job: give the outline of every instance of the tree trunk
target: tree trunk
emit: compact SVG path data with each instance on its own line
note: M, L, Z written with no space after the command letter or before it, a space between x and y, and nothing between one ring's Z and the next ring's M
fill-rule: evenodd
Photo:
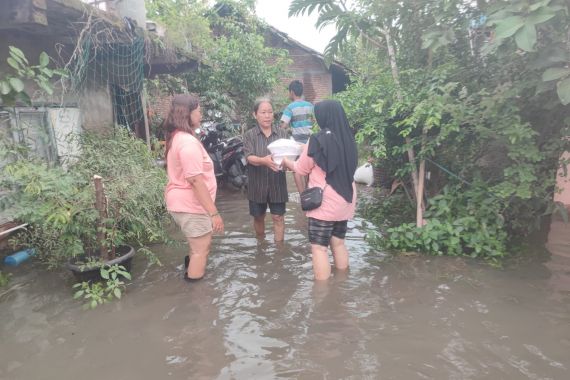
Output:
M413 168L411 175L415 193L417 206L417 226L421 227L423 224L423 178L419 180L422 181L422 189L420 189L417 170L415 162L415 155L413 147L411 145L411 138L406 137L406 142L408 145L408 158ZM402 101L403 97L399 77L399 72L397 64L395 51L391 39L390 33L388 29L382 29L381 32L386 40L387 47L391 68L392 74L396 87L396 93L398 100ZM425 162L422 161L425 168Z

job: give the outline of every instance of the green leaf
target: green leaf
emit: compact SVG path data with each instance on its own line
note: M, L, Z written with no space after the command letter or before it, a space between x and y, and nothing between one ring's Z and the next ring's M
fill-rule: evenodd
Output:
M113 292L116 298L120 299L122 294L120 289L119 288L115 288Z
M7 63L13 68L17 70L20 70L20 66L18 62L13 58L12 57L8 57L7 59Z
M570 78L566 78L566 79L561 81L557 83L557 92L561 102L564 106L570 104Z
M516 33L520 28L524 26L524 19L520 16L512 16L504 19L498 22L497 21L497 26L495 30L495 34L496 38L501 39L510 37Z
M45 67L49 65L50 59L47 53L43 52L42 52L39 57L39 63L41 67Z
M546 7L551 1L552 0L543 0L529 6L529 10L534 11L538 9Z
M10 54L13 57L18 60L20 60L26 63L27 64L29 63L24 54L20 49L13 46L9 46Z
M73 298L76 299L80 298L84 293L84 290L80 290L78 291L74 294Z
M53 89L50 83L46 81L37 81L37 83L44 91L50 95L54 94L53 93Z
M21 92L25 89L24 84L19 78L10 78L9 81L10 84L13 89L17 92Z
M107 270L103 268L100 269L100 274L102 278L108 280L109 278L109 274L108 270Z
M534 47L537 41L537 34L534 25L525 24L515 35L515 40L518 47L524 50L529 52L534 51Z
M4 81L0 81L0 94L5 95L6 95L11 92L11 88L8 82Z
M557 80L566 76L570 75L570 69L566 68L558 67L554 68L550 68L545 71L542 75L542 81L546 82L549 81Z
M548 8L542 8L542 9L529 15L526 20L526 24L530 24L534 25L542 23L549 20L550 19L556 15L556 12L555 12Z

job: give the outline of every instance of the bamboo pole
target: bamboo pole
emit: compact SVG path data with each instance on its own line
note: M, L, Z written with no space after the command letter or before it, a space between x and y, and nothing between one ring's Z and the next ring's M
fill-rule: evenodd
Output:
M147 146L150 152L151 148L150 135L150 131L148 119L147 114L147 106L146 102L147 98L146 93L146 87L143 83L143 87L140 95L141 97L142 108L143 112L143 116L145 132Z

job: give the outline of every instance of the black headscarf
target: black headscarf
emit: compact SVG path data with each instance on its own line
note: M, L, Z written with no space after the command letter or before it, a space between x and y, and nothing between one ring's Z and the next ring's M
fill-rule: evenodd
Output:
M357 164L357 150L355 140L350 128L345 112L340 102L333 100L326 100L316 104L314 111L316 121L322 130L309 138L308 154L322 170L326 172L326 182L340 195L348 202L351 203L353 198L353 179Z

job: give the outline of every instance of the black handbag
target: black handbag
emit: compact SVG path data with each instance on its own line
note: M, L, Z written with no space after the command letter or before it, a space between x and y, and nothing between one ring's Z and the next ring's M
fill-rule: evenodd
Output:
M309 211L317 208L321 206L323 196L323 192L324 188L316 187L312 187L304 190L300 195L301 207L303 211Z

